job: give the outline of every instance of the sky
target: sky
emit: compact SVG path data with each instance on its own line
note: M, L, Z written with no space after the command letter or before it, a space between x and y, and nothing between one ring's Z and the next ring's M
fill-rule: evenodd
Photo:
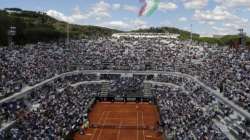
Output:
M0 0L0 9L9 8L20 8L25 10L40 11L44 12L53 17L59 20L82 25L94 25L127 31L141 28L154 27L160 27L164 26L175 27L190 31L192 26L192 31L200 34L203 36L234 34L238 33L238 28L244 28L248 35L250 35L250 0L160 0L158 9L150 16L138 16L139 11L143 4L138 0Z

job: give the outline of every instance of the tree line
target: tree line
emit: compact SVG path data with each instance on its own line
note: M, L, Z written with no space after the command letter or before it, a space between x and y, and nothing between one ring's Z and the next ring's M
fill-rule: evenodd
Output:
M7 33L10 26L16 26L16 35L14 38L14 42L19 45L23 45L28 43L45 42L56 41L65 39L67 35L66 34L67 23L65 22L59 21L49 16L45 13L41 12L27 11L17 8L7 8L0 11L0 46L4 46L8 45L8 37ZM85 25L85 26L70 24L70 38L78 39L87 38L96 38L102 36L111 36L113 33L122 32L122 31L101 27ZM206 37L200 37L200 34L193 33L193 40L200 42L206 42L210 44L217 44L221 46L224 45L230 45L236 42L239 42L239 35L227 35L220 38ZM190 39L190 33L191 32L172 27L151 27L151 28L135 30L130 32L144 32L163 33L170 32L168 33L180 34L180 40L186 40ZM250 38L247 36L246 41L248 46L250 46Z
M66 30L68 23L57 20L49 16L45 13L39 12L27 11L17 8L7 8L0 11L0 46L4 46L8 45L8 30L10 26L16 27L16 36L12 39L14 39L15 44L22 45L29 43L44 42L56 41L65 39L67 35ZM70 24L70 37L75 39L84 38L91 38L101 36L110 36L114 33L120 31L102 27L90 26L82 26L78 25Z
M239 43L240 38L239 35L229 35L221 36L220 38L210 37L202 37L198 34L194 33L192 34L193 40L200 42L206 42L210 44L217 44L221 46L225 46L225 45L229 46L235 43ZM189 40L191 37L191 33L189 31L185 31L177 28L171 27L151 27L151 28L135 30L131 32L144 32L161 33L165 33L167 32L175 34L180 34L179 39L184 40ZM246 45L249 46L250 46L250 38L248 37L246 37Z

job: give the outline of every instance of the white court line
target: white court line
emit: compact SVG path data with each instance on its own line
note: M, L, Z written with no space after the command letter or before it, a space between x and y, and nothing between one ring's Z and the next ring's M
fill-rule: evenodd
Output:
M103 124L105 125L105 124L110 113L110 111L107 111L107 114L105 118L104 116L104 120ZM97 140L99 140L100 135L101 136L103 129L102 127L101 130L98 135Z
M103 112L102 113L98 121L98 125L99 124L103 116L106 116L102 114L105 114L107 112L105 111ZM97 129L96 127L93 135L93 137L91 137L91 140L93 140L93 138L94 138L96 134Z
M122 118L115 117L111 118L110 116L109 119L113 120L111 119L115 120L120 119ZM126 118L126 120L134 120L134 118Z
M138 131L139 133L138 128L138 111L137 113L137 140L138 140L139 135Z
M117 135L117 140L119 140L120 136L121 127L123 122L120 122L119 127L119 129Z
M136 111L112 111L112 113L134 113L138 111Z
M142 125L144 126L145 125L144 122L144 112L142 110ZM143 128L143 140L145 140L145 133Z

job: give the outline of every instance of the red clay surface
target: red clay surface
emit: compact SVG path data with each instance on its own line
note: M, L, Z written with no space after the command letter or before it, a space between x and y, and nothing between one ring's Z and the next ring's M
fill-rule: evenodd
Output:
M162 136L155 130L153 130L157 128L157 121L159 121L159 115L157 111L156 106L146 103L117 103L99 102L95 104L95 105L89 115L90 126L94 125L99 127L91 127L85 131L85 135L81 135L78 133L75 135L74 140L163 140ZM108 127L112 125L114 127ZM100 127L101 126L107 126L105 127Z

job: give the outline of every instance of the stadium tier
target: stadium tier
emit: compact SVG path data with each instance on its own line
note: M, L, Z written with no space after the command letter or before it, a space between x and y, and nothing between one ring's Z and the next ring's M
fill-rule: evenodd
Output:
M119 38L100 38L96 40L71 40L69 45L60 42L54 43L41 43L29 45L22 47L8 47L0 48L0 140L55 140L59 139L92 140L117 140L121 138L132 140L166 139L185 140L219 140L250 139L249 121L250 117L250 51L245 48L234 48L214 46L203 43L193 42L192 46L187 45L190 41L184 41L174 37L154 37L154 39L145 37L127 37L119 36ZM90 122L87 126L83 127L86 122Z

